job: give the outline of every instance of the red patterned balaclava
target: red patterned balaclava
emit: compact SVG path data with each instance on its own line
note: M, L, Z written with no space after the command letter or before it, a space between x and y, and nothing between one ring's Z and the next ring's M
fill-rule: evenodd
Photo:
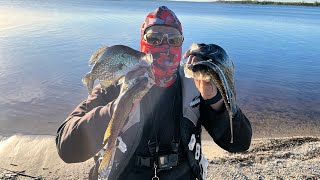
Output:
M154 11L147 15L146 19L142 25L141 31L140 46L140 51L146 53L151 53L153 57L153 62L152 64L155 77L156 85L160 87L167 87L173 84L177 77L178 70L180 63L182 51L182 47L180 46L176 47L168 45L167 43L159 45L150 45L146 43L143 39L144 34L146 29L154 25L161 25L173 27L179 30L182 35L182 27L180 22L174 13L169 9L165 6L161 6Z

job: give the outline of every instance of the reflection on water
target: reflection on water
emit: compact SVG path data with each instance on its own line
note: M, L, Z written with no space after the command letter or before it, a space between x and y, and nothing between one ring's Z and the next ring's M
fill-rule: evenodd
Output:
M306 133L313 134L318 133L320 112L320 63L317 59L320 55L320 22L318 18L320 14L320 9L315 7L240 5L180 2L152 2L80 1L76 3L58 1L52 2L30 1L26 4L20 1L10 1L0 3L0 133L7 135L18 132L30 134L54 134L57 127L75 107L79 103L88 96L86 90L81 83L81 78L89 69L87 62L92 52L103 45L125 44L139 50L139 30L145 15L160 5L164 4L175 11L183 24L185 38L184 51L193 42L215 43L224 47L234 60L235 66L236 88L238 97L237 101L241 108L250 119L257 135L279 135L274 126L289 130L284 135L293 135L299 133Z

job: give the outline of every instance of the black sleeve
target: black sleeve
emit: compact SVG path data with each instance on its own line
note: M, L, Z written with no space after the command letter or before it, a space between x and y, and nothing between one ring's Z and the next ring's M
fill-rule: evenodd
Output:
M228 112L225 107L219 112L215 111L208 105L201 103L200 108L200 115L201 113L200 120L201 124L203 125L215 142L217 144L222 148L230 152L239 152L246 151L249 147L251 143L252 135L252 130L251 125L249 121L239 108L236 114L233 119L233 137L234 142L230 143L231 138L230 123L229 116Z
M60 157L64 162L69 163L83 162L92 157L103 147L103 136L113 113L114 105L116 103L114 99L116 98L119 93L119 88L112 86L107 89L107 92L101 89L101 85L97 85L90 96L86 100L79 104L77 108L72 112L57 130L56 143L57 150Z

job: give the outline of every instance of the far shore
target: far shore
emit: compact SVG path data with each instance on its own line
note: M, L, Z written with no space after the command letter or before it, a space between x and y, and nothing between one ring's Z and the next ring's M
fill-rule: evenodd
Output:
M301 1L303 2L283 2L265 1L249 0L237 1L219 0L215 1L218 3L236 4L251 4L268 5L286 5L303 6L320 6L320 2L316 1L312 3Z
M165 1L172 1L189 2L200 2L198 3L204 2L209 3L217 3L234 4L249 4L266 5L282 5L299 6L320 6L320 0L317 0L313 2L307 2L303 1L299 2L283 2L264 0L220 0L202 1L182 0L162 0Z

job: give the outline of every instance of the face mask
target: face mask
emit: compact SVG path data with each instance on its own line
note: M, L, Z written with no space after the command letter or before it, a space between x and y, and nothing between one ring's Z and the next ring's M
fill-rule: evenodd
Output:
M142 26L141 31L140 48L140 52L151 53L153 57L153 62L152 64L155 77L156 85L160 87L167 87L173 84L177 77L181 58L182 50L182 46L169 46L167 42L160 45L152 45L148 44L143 40L145 31L149 27L155 25L163 25L173 27L179 30L182 35L182 27L180 22L176 16L171 10L164 6L160 6L154 11L148 14Z
M143 52L147 53L151 53L153 57L153 62L152 64L155 77L156 85L160 87L167 87L171 85L175 82L176 79L178 74L178 70L180 63L182 50L181 46L175 47L169 46L168 44L164 44L156 46L153 46L148 44L142 39L140 44L141 44L140 48L141 47L140 51Z

